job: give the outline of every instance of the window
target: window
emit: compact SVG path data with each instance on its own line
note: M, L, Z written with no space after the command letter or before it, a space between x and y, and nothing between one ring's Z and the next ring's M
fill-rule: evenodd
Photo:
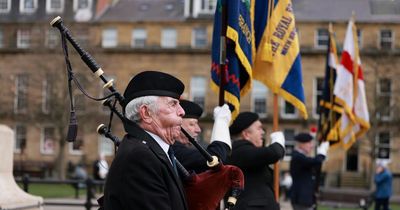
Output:
M283 99L281 99L281 105L282 103L281 110L281 114L282 118L289 119L294 119L298 117L298 112L296 108L290 103L286 101Z
M324 78L320 77L316 77L314 81L313 99L313 114L315 118L318 118L320 111L320 104L319 104L321 99L322 99L324 87Z
M58 45L59 41L59 35L56 30L52 29L49 29L46 34L46 37L45 46L49 48L54 48Z
M194 28L192 32L192 47L195 48L203 48L207 47L207 32L205 27L197 27L199 28Z
M392 49L394 41L394 36L392 30L386 29L384 29L380 31L380 49L382 49L387 50Z
M194 1L189 1L192 3L185 4L185 16L188 16L191 12L193 15L193 17L197 17L200 15L210 15L215 13L216 6L217 4L217 0L198 0Z
M146 46L147 36L147 31L144 29L135 29L132 31L132 35L131 46L135 48L144 48Z
M109 156L114 154L114 144L112 140L102 135L100 135L99 138L99 154L103 154Z
M102 47L107 48L115 47L117 46L118 38L118 34L116 29L104 29L102 33Z
M52 96L51 92L53 88L52 81L53 80L49 77L47 77L42 83L42 112L46 114L48 114L50 111L51 104L50 106L50 104Z
M55 150L55 131L54 127L47 126L49 127L43 127L42 131L41 146L41 153L44 154L54 154Z
M296 32L298 39L298 40L302 40L300 36L301 36L300 31L300 29L296 27Z
M211 14L215 12L216 6L216 2L218 1L214 0L201 0L201 9L203 13L209 13Z
M358 46L360 50L362 47L363 42L362 41L362 30L361 29L357 29Z
M175 48L177 45L177 33L175 29L169 28L167 28L162 30L161 39L161 47L164 48Z
M257 113L261 116L259 117L265 117L266 115L267 96L268 90L266 86L260 82L255 80L253 80L252 95L251 94L252 100L252 111Z
M205 105L206 85L206 78L202 76L195 76L191 78L190 87L190 92L191 100L201 106L203 109L204 110Z
M0 13L6 13L10 12L11 6L11 0L0 0Z
M391 80L386 78L380 78L378 82L378 89L377 93L378 97L377 103L377 117L382 120L389 120L391 117L391 92L392 94Z
M26 144L27 130L25 125L17 125L15 128L15 140L14 151L15 153L19 153L23 151L26 146Z
M167 11L172 11L174 8L174 4L172 3L167 3L164 5L164 9Z
M285 158L283 159L289 160L295 147L295 142L294 138L295 134L295 130L293 129L284 129L285 145Z
M27 29L19 29L17 33L17 48L28 48L30 47L31 35L31 31Z
M90 9L92 6L92 0L74 0L74 6L73 4L74 10L75 11L85 9Z
M316 48L323 49L327 49L329 37L329 31L325 28L318 28L316 32L316 42L315 44Z
M194 16L196 17L200 14L214 14L215 12L216 7L217 3L217 0L201 0L199 1L194 1L194 7L193 12L194 10Z
M78 133L77 137L76 137L75 141L69 144L69 153L73 155L81 155L83 154L82 150L83 144L84 146L83 136Z
M375 150L376 158L379 159L390 159L390 133L388 132L379 132L377 135Z
M20 12L23 13L31 13L35 12L36 9L38 4L37 5L37 0L20 0Z
M63 11L64 1L65 0L47 0L46 3L46 12L49 13L59 13Z
M20 74L16 76L16 93L15 98L14 109L15 113L23 113L27 111L28 99L28 80L29 78L27 74Z
M3 31L0 27L0 48L3 48L4 46L4 36Z

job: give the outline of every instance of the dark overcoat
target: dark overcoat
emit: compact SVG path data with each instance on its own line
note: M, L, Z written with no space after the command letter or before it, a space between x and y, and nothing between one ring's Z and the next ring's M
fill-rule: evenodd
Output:
M247 210L258 209L279 210L279 205L275 200L273 186L273 172L269 165L274 163L284 156L285 150L280 144L274 143L267 147L258 147L246 140L238 140L233 142L232 149L232 154L230 158L228 158L228 164L236 165L243 171L245 179L245 190L241 193L237 202L233 209L236 210Z
M295 149L292 153L292 158L290 164L290 173L292 177L293 181L290 198L292 203L295 204L311 207L315 202L315 196L316 185L315 176L315 172L320 169L321 165L325 158L324 155L319 154L314 157L309 157Z
M116 156L111 165L106 182L104 194L104 210L187 210L187 204L181 181L174 171L169 159L163 150L153 138L136 124L128 121L125 125L125 129L127 133L120 145Z

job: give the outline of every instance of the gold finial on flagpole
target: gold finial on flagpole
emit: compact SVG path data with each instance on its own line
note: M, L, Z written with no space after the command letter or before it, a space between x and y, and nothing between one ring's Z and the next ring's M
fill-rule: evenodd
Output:
M333 33L333 29L332 22L329 22L329 26L328 27L329 33Z

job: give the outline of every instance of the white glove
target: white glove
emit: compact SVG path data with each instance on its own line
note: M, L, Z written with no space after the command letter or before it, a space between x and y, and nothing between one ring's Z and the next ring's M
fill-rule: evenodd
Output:
M274 132L270 134L271 142L271 144L275 143L279 143L284 149L285 147L285 140L283 132L279 131L275 132Z
M214 108L214 122L210 143L214 141L218 141L226 143L231 149L231 140L229 130L229 125L231 118L231 112L227 104L224 104L222 107L218 106Z
M329 147L329 141L325 141L321 143L317 148L317 154L321 154L322 155L327 156L327 154Z

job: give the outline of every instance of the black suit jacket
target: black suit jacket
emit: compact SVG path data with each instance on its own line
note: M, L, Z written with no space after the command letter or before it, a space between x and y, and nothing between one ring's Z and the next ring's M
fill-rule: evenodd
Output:
M112 163L107 177L104 194L104 210L187 210L186 200L180 179L176 176L168 157L155 140L146 132L133 122L127 122L124 126L128 134L123 138L115 158Z
M232 150L232 154L230 158L228 158L228 163L239 167L243 171L245 179L245 190L241 193L237 202L233 209L236 210L264 209L273 210L278 210L279 206L274 197L273 184L273 172L269 165L274 163L284 156L285 149L278 143L274 143L267 147L258 147L246 140L233 141Z
M187 146L179 142L175 142L173 146L174 151L176 157L183 166L189 171L194 171L197 173L203 172L210 168L207 165L207 161L201 153L193 146ZM221 162L225 162L228 155L230 153L230 149L228 145L222 142L215 141L208 145L206 150L212 155L217 156Z
M292 158L290 164L290 173L293 179L293 183L291 189L291 202L294 204L298 204L311 207L315 203L315 198L314 193L316 188L315 177L315 171L320 168L323 161L324 161L325 157L324 155L318 155L315 157L308 157L304 154L296 150L294 150L292 154Z

